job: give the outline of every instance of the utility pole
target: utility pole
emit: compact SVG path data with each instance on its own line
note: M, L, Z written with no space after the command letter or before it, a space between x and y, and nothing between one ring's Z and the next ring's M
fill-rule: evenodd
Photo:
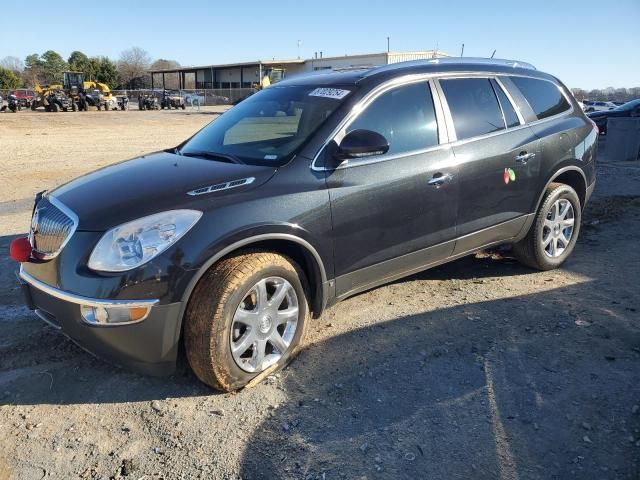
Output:
M301 47L302 42L303 41L299 40L297 42L297 58L300 59L300 45Z
M390 37L388 36L386 37L387 41L387 53L391 52L390 51Z
M463 42L462 44L460 57L463 57L464 53L464 49L465 45Z

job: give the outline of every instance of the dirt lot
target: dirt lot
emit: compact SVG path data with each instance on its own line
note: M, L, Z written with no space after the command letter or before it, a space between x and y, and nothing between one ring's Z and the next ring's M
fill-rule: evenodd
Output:
M615 162L601 162L596 195L586 215L584 230L573 255L560 271L537 273L517 265L506 253L479 254L360 295L337 305L312 326L307 348L288 369L257 386L234 395L219 395L200 384L182 362L177 374L169 378L149 378L120 370L91 357L23 308L14 276L15 264L0 257L0 479L81 478L109 479L252 478L333 479L339 478L522 479L640 479L640 226L640 166ZM137 154L173 145L214 118L211 112L90 112L86 114L0 114L1 181L0 198L0 251L6 251L9 241L26 230L33 194L84 172Z

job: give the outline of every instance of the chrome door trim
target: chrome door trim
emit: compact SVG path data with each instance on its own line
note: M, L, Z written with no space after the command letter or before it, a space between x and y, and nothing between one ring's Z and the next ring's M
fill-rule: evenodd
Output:
M314 156L310 169L319 172L332 171L340 169L375 163L427 152L434 150L449 148L471 142L503 134L534 125L537 125L566 116L570 116L575 110L573 103L564 88L552 80L518 73L475 71L450 72L415 74L404 75L385 82L375 87L356 103L334 130L330 134ZM331 141L340 141L344 135L344 131L367 106L381 94L393 88L407 84L416 83L422 81L428 81L435 107L436 99L444 119L448 143L436 145L428 149L405 152L401 154L385 156L378 156L374 159L362 160L350 163L346 161L334 168L318 167L316 163L320 155ZM512 104L519 118L521 125L458 141L447 101L439 83L439 79L474 78L496 79ZM557 87L571 108L565 111L550 117L525 123L521 113L510 94L499 79L500 76L530 78L548 82ZM443 139L440 134L441 127L438 123L439 140ZM438 107L436 107L436 118L439 123L438 112Z
M506 88L498 76L497 75L494 79L497 84L498 84L502 91L505 95L515 111L521 126L526 123L518 105L515 102L510 93ZM505 118L505 125L506 123L506 116ZM512 129L517 127L511 127ZM509 129L509 127L506 128ZM504 115L504 110L503 113Z
M452 133L455 134L450 128L446 121L446 118L442 102L443 101L443 97L437 83L433 79L429 79L429 85L435 110L438 131L439 143L441 146L450 143Z

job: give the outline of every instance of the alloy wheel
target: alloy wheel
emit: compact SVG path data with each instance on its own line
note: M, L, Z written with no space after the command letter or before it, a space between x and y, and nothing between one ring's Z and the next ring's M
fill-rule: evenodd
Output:
M543 228L541 241L543 249L546 255L552 258L556 258L562 255L569 245L574 231L575 217L575 213L572 205L570 201L566 199L559 199L553 203L547 213Z
M235 362L242 370L252 373L258 373L268 368L279 361L291 344L296 332L299 311L297 294L294 288L286 279L279 277L268 277L257 282L247 293L237 308L232 321L230 336L230 342L231 352Z

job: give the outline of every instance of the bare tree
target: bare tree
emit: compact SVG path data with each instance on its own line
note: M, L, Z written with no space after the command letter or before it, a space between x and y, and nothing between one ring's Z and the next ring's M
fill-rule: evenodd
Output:
M5 56L0 62L0 67L10 70L19 75L21 75L24 70L24 62L20 59L14 56Z
M162 70L175 69L181 67L180 63L174 60L163 59L161 58L154 61L151 65L150 70Z
M180 67L180 63L174 60L169 60L160 58L154 61L150 68L152 70L167 70L176 69ZM166 73L164 76L164 84L165 88L174 90L178 89L180 85L179 80L179 74L174 72L170 73ZM160 74L155 77L156 82L160 76Z
M118 63L118 68L122 84L127 88L136 88L147 87L150 82L150 77L147 72L151 62L151 58L147 51L139 47L133 47L130 49L126 50L121 53Z

